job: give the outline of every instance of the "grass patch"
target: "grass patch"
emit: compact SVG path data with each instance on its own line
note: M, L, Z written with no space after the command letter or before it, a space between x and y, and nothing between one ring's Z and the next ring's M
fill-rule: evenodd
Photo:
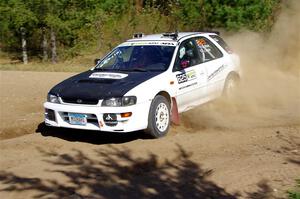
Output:
M3 53L0 58L0 70L19 71L37 71L58 72L80 72L85 71L93 67L94 65L94 58L99 57L94 55L86 56L80 56L70 60L57 63L58 64L53 64L48 62L44 63L39 60L30 60L28 64L24 64L19 60L14 60L7 56L3 56Z
M291 199L300 199L300 179L297 179L296 182L296 186L293 190L289 191L288 192L288 198Z
M42 72L40 71L55 72L79 72L87 70L93 67L88 67L80 65L74 64L68 64L64 63L54 64L34 63L30 63L26 65L22 64L0 64L0 70L21 71L37 71Z

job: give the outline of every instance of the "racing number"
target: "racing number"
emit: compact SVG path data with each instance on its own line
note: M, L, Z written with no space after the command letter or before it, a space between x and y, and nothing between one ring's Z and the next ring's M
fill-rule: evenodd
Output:
M176 75L177 80L179 84L189 81L188 80L186 73L183 73L181 74Z

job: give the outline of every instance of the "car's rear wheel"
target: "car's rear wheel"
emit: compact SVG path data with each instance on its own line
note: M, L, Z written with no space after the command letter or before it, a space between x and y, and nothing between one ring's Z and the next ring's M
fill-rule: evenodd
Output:
M225 83L223 93L224 96L229 99L233 99L235 95L238 85L238 80L239 80L237 76L233 75L229 75L226 80Z
M160 95L157 95L153 100L151 104L151 105L148 118L148 126L146 130L147 133L151 135L151 137L155 138L159 138L165 136L168 132L170 124L170 104L166 98Z

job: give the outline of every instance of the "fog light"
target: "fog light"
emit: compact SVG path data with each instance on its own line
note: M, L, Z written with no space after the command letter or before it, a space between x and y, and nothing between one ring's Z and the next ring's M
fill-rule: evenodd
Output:
M55 112L53 110L49 109L45 109L45 118L49 120L54 121L56 120L55 116Z
M122 118L126 118L131 116L132 114L132 112L125 112L127 113L122 113L120 114Z

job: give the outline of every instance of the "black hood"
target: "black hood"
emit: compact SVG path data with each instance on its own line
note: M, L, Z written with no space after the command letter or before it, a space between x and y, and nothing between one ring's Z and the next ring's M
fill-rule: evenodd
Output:
M124 96L127 92L141 83L163 72L119 72L128 76L121 79L103 78L90 78L90 75L97 73L107 73L102 71L92 71L90 70L74 76L60 83L51 89L49 93L56 95L67 101L68 100L78 99L86 101L97 101L100 99L104 99L114 97L120 97ZM117 72L112 71L108 72L118 74Z

